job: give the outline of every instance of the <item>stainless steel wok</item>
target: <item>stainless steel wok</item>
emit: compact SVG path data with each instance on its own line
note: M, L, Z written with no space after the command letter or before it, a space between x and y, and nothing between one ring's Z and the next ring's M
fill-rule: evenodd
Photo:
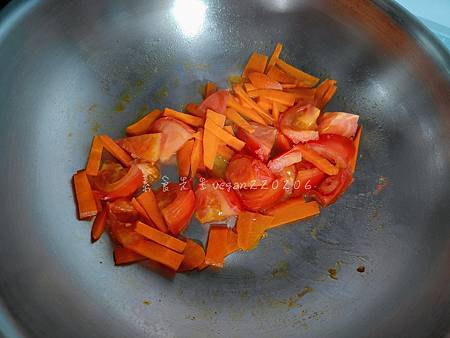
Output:
M15 1L0 12L0 218L0 330L4 336L55 337L285 337L443 337L450 333L450 62L449 55L422 26L390 1L341 0L181 1L110 0L50 1ZM102 131L118 137L125 126L151 107L170 106L176 108L189 100L200 100L197 87L209 78L225 86L228 75L237 74L253 49L269 54L277 40L285 43L283 58L312 73L338 80L338 92L328 109L359 113L364 128L360 158L354 184L344 197L316 218L272 231L256 250L228 257L224 270L172 275L154 273L155 266L114 267L108 237L91 246L89 235L90 223L76 221L71 182L72 172L84 166L92 135ZM337 269L336 279L331 278L328 269ZM197 225L191 231L201 233Z

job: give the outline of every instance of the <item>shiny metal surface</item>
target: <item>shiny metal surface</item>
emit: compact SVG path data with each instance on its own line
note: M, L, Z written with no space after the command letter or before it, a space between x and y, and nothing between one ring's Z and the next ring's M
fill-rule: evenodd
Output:
M449 56L427 32L390 2L291 0L233 1L16 1L0 12L0 173L0 269L0 330L6 337L142 337L147 336L180 337L285 337L442 337L450 332L450 117ZM169 105L176 108L188 100L200 100L196 87L208 78L224 85L229 74L237 74L253 49L270 54L276 40L285 43L284 59L310 72L338 79L338 93L329 108L359 113L364 129L360 160L355 182L345 197L314 219L272 231L256 250L228 257L224 270L173 276L156 274L144 266L113 267L110 243L106 237L93 246L89 241L89 224L76 221L70 178L74 171L84 166L93 132L106 132L116 136L142 111L152 107ZM329 268L338 268L336 281L328 276ZM355 270L364 265L364 274ZM201 233L197 225L190 230ZM381 191L380 180L387 183Z

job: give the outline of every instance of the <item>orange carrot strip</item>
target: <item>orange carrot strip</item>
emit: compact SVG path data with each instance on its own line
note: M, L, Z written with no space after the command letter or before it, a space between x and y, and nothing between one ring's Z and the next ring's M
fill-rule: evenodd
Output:
M103 145L100 138L98 136L94 136L91 146L91 147L86 168L86 174L91 176L95 176L98 174L102 156L103 149Z
M110 154L118 160L124 165L128 167L129 167L131 162L132 162L132 157L127 153L112 139L109 136L105 135L100 135L99 137L105 148Z
M152 260L160 263L176 271L179 267L184 258L185 257L181 254L171 250L157 243L151 241L145 240L137 240L139 241L134 241L125 245L125 247L139 254Z
M154 134L143 134L141 135L128 137L117 140L117 144L131 155L131 157L141 159L149 162L154 163L158 161L160 157L161 141L161 133L156 133Z
M203 263L199 265L196 269L197 271L201 271L210 266L208 265L210 264L208 264L204 262Z
M236 225L238 238L237 237L238 247L243 250L251 250L257 246L265 231L269 227L273 220L274 216L261 215L261 214L244 211L239 214Z
M205 131L207 131L211 133L226 144L230 146L232 148L238 151L242 150L246 143L237 138L232 135L226 131L220 126L216 124L211 120L207 119L205 123ZM215 155L217 151L217 147L215 152L214 155Z
M311 163L319 169L328 175L337 175L339 171L337 167L330 163L329 161L313 150L308 148L304 145L298 144L294 147L302 153L302 158Z
M252 109L256 110L261 117L267 122L271 124L272 122L273 124L273 118L265 112L262 108L257 105L255 101L253 101L251 97L246 93L240 85L234 85L233 88L234 92L248 104L250 105Z
M316 101L315 97L316 95L316 88L296 88L292 89L286 89L286 92L288 92L292 94L296 97L296 102L299 104L304 104L302 105L310 104L315 105Z
M315 93L314 102L315 100L315 106L319 108L319 109L323 109L326 105L331 99L335 93L337 89L336 82L335 80L326 79L316 88Z
M272 114L275 121L278 122L279 118L279 112L280 114L279 110L278 105L277 103L273 101L272 110Z
M225 111L225 115L229 120L237 125L237 126L250 133L253 133L255 129L234 109L232 108L227 108Z
M191 164L191 160L192 152L195 140L191 139L186 142L183 146L177 153L177 161L178 173L179 177L188 177L189 175Z
M304 72L297 68L287 63L280 59L277 59L275 64L288 74L294 77L298 80L299 84L301 84L307 87L313 87L317 85L320 79Z
M212 132L206 128L206 124L210 125L211 124L216 125L223 133L223 127L226 119L224 115L220 114L208 109L207 111L207 115L205 124L205 128L203 136L203 158L205 167L209 169L213 169L219 141L215 132Z
M186 242L185 242L165 233L158 230L144 223L137 221L135 225L134 231L145 237L174 251L182 253L186 246Z
M215 83L214 82L210 82L208 81L205 87L205 91L204 98L206 98L217 91L217 87Z
M362 126L359 126L354 139L353 142L355 149L354 155L350 161L350 165L349 165L353 173L355 172L357 161L359 148L360 140L362 132Z
M245 90L245 91L249 92L248 91L256 89L254 85L248 82L247 82L243 84L243 86Z
M278 82L273 80L269 77L266 74L253 72L248 74L248 77L251 82L255 88L256 89L270 89L281 90L283 89L282 85Z
M83 170L73 175L73 180L74 186L77 203L78 209L78 215L80 219L88 218L96 215L98 211L96 202L89 182L85 171Z
M250 57L247 64L244 69L242 75L242 77L247 77L248 73L253 72L258 72L263 73L266 67L267 62L268 58L266 55L263 55L256 52L254 52Z
M187 239L185 248L183 252L184 256L184 259L181 264L178 270L179 272L188 271L195 269L199 267L204 263L205 259L205 252L202 246L190 239Z
M162 111L158 109L155 109L133 124L129 125L126 129L126 131L127 135L134 136L143 134L148 133L149 130L154 121L159 118L162 114Z
M282 88L285 89L289 89L296 88L297 86L297 84L295 83L287 83L285 84L281 84Z
M105 207L101 212L97 214L93 223L91 231L91 241L94 242L98 240L104 232L106 223L107 210Z
M267 229L269 229L285 224L298 221L303 219L317 215L320 213L320 209L318 203L314 201L308 202L304 201L303 197L299 198L291 199L281 203L267 211L267 214L273 216L273 220Z
M148 190L139 195L136 199L146 212L148 216L159 230L167 233L168 230L161 212L159 208L154 194L152 190L148 188Z
M272 66L274 66L281 53L283 46L281 43L277 43L275 47L274 51L271 56L266 68L266 73L269 71Z
M190 114L195 115L199 114L198 113L198 109L197 111L198 105L194 103L189 103L185 106L184 110Z
M269 78L282 84L285 83L293 83L297 84L297 80L296 78L291 76L282 70L277 66L275 65L270 68L267 74Z
M137 262L142 261L147 259L147 258L130 250L126 248L117 246L118 247L115 247L113 252L115 265L123 265Z
M238 241L238 235L232 229L228 229L227 242L226 250L226 254L225 255L227 256L239 250Z
M272 109L272 101L260 97L259 99L258 97L257 103L259 106L267 112Z
M244 108L251 109L251 106L245 102L242 98L237 98L239 102Z
M190 168L191 166L191 177L195 177L196 174L198 169L202 169L204 165L203 164L203 129L201 129L195 134L197 135L194 139L194 143L192 151Z
M211 226L209 231L207 247L205 259L205 264L212 265L218 267L223 267L224 259L226 254L227 244L228 229L226 227L218 226Z
M276 106L277 106L280 113L286 111L289 107L280 103L272 101L273 102L274 102Z
M218 145L217 154L220 155L221 155L224 160L229 161L234 154L234 151L226 145L222 143Z
M255 122L259 123L263 125L267 125L267 124L261 116L255 111L250 108L247 108L242 105L235 100L232 96L230 96L227 102L227 106L232 108L245 117Z
M258 90L251 91L247 94L252 98L257 97L263 97L276 102L283 104L283 105L292 106L295 104L295 95L285 92L276 90L266 89L256 89Z
M131 203L132 205L136 210L141 217L147 222L151 221L150 220L150 219L144 208L142 206L137 200L137 199L133 197L131 200Z
M225 128L223 129L229 133L234 136L235 135L233 127L230 125L226 125L223 127Z
M187 124L195 127L199 127L203 125L203 119L197 116L195 116L188 114L182 113L169 108L165 108L164 111L163 116L169 116L174 118Z

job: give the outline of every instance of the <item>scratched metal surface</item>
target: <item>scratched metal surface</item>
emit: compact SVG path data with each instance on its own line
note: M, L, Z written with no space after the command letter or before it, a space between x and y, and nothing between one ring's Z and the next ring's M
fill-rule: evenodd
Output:
M450 314L450 147L449 56L423 28L388 1L203 1L172 2L135 0L127 1L16 1L0 13L0 145L1 149L0 306L0 330L5 336L62 337L124 337L128 336L197 337L299 336L306 337L440 337L449 332ZM105 237L93 246L89 240L89 224L76 221L70 179L74 171L84 166L92 134L102 131L118 137L126 125L149 108L168 106L179 108L182 103L200 99L198 88L207 78L225 86L228 75L238 73L253 49L269 54L277 40L286 45L282 57L309 72L338 80L338 92L328 109L359 113L364 130L360 158L354 184L342 199L313 219L271 231L255 251L230 255L223 270L170 276L153 272L147 266L114 267L109 240ZM196 236L203 235L200 226L194 223L189 231ZM329 278L329 268L337 269L337 279ZM355 270L364 265L364 274Z

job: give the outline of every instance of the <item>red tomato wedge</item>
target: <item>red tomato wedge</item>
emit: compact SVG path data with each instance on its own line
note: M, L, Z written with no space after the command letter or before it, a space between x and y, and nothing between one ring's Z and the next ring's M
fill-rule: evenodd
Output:
M123 138L115 142L132 156L131 157L144 160L153 163L157 162L159 160L161 147L161 134L157 133L158 134L146 134L142 135Z
M319 118L318 123L319 134L335 134L350 138L354 136L356 132L358 125L359 116L358 115L342 112L328 112L330 113L325 113Z
M243 189L239 190L239 195L242 203L245 208L251 211L257 211L269 208L272 206L283 197L285 193L283 180L277 179L271 183L261 187L250 189Z
M295 197L302 196L314 189L321 183L324 178L325 178L326 174L321 171L317 168L310 168L308 169L300 169L298 170L294 185L294 190L292 196Z
M346 168L353 157L355 152L355 148L353 142L349 139L343 136L339 135L325 134L320 136L318 141L311 141L306 144L307 147L313 150L322 156L334 162L340 168Z
M316 140L319 138L319 134L317 130L317 119L320 113L319 109L311 105L307 105L305 106L297 104L282 114L280 118L279 125L281 132L296 144L301 142L303 143L312 140Z
M283 90L283 89L282 85L278 82L271 79L268 75L261 73L256 72L248 73L248 77L251 82L256 89L268 89Z
M225 180L220 179L208 179L203 182L200 182L195 191L196 203L196 210L195 215L200 223L206 223L218 221L222 221L231 216L237 215L241 210L241 204L239 199L234 190L229 185L227 188Z
M107 192L110 187L112 183L116 182L126 175L129 169L123 167L120 163L107 160L102 164L100 169L97 175L93 180L94 188L98 190L103 192Z
M291 141L284 135L282 133L278 132L277 134L273 152L276 155L289 151L292 147Z
M292 148L292 149L286 152L279 155L268 162L268 168L274 173L278 173L284 169L284 168L299 162L302 160L302 154L298 149L294 148Z
M139 215L137 211L133 206L129 200L125 198L121 198L108 203L108 211L114 215L118 221L125 223L131 223L135 222L139 219Z
M173 155L184 145L186 141L192 138L194 133L194 130L186 124L178 120L171 117L162 117L155 121L151 127L151 131L157 133L161 133L161 140L160 159L162 162L166 162Z
M254 128L254 132L250 133L240 128L237 129L236 136L246 143L245 150L249 153L257 157L264 162L268 160L275 142L277 131L275 128L268 126L264 126L250 121L250 125Z
M130 168L127 173L118 180L117 181L106 184L102 182L100 187L98 182L97 186L102 193L104 193L102 200L110 200L119 198L124 197L129 197L140 188L144 185L145 181L144 172L147 172L146 164L133 164ZM104 176L101 170L100 175Z
M233 183L233 185L237 185L241 188L258 187L272 183L274 176L267 166L260 160L247 155L237 154L231 159L225 172L225 176L227 180Z
M162 187L155 192L156 199L159 207L170 232L174 235L177 235L186 228L190 221L195 209L195 196L190 186L174 183L169 183L166 188Z
M341 169L338 174L333 176L329 176L320 183L317 188L311 191L308 195L312 197L324 207L325 207L335 202L341 194L342 194L346 191L353 181L353 177L351 171L348 169Z
M223 114L225 113L228 97L229 95L227 90L220 90L210 95L197 107L196 114L197 116L204 117L206 114L206 110L210 109L218 113Z
M297 170L295 165L292 165L285 167L279 172L278 171L278 175L280 179L283 184L284 194L284 198L286 199L290 198L293 192L296 178L297 176Z

